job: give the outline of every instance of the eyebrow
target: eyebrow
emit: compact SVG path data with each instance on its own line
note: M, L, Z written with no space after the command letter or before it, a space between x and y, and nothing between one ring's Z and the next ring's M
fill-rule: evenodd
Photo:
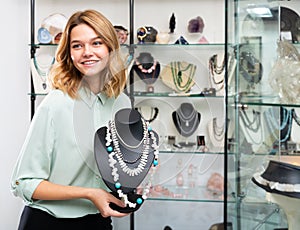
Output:
M93 41L98 39L102 39L102 40L104 39L99 36L92 38L88 41ZM72 44L73 43L77 43L82 41L80 40L71 40L70 44L71 43Z

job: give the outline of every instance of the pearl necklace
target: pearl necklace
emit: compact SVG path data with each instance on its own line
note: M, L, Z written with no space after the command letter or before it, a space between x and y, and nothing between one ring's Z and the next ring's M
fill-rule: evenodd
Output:
M147 69L144 68L142 63L141 63L136 60L136 64L139 69L142 73L151 73L156 69L157 61L154 61L153 65L149 68Z
M150 126L143 120L143 126L147 133L146 137L142 141L144 145L143 147L142 156L135 161L141 160L140 161L137 167L133 169L129 168L125 161L123 159L123 155L119 147L119 145L116 132L115 123L111 121L109 122L109 126L106 133L106 143L107 151L109 154L109 166L111 167L113 179L115 183L114 185L117 191L119 198L123 199L126 205L132 208L135 208L137 204L142 204L145 199L147 199L147 194L149 193L152 183L153 175L158 164L158 155L159 153L157 140ZM150 176L149 181L146 185L143 191L142 197L137 198L136 203L134 203L128 200L128 196L123 192L121 188L122 186L119 180L118 168L114 164L118 163L123 171L130 176L135 176L139 174L143 171L148 159L150 146L150 137L152 141L151 147L154 149L154 156L153 165Z

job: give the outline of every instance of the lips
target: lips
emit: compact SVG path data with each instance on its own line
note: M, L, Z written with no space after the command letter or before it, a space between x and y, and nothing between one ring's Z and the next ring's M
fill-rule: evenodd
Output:
M92 65L100 61L92 60L89 60L81 62L81 64L86 65Z

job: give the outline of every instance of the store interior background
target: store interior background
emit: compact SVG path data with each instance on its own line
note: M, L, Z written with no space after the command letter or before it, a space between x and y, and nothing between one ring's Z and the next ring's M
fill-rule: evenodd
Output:
M13 167L15 163L24 140L30 123L30 98L29 94L30 90L30 49L29 45L30 41L30 1L11 0L6 2L1 14L1 24L2 31L1 42L2 46L1 65L1 77L2 81L0 93L1 95L1 130L0 128L2 156L0 171L0 181L1 185L0 196L0 208L1 218L0 229L11 230L17 229L19 219L23 206L21 199L14 197L10 191L10 179ZM213 21L207 22L207 34L212 34L207 38L214 42L224 42L222 33L214 28ZM52 13L50 8L39 9L38 15L48 16L48 10ZM48 4L66 4L63 2L59 2L48 0L46 1L36 1L36 3L43 2L51 2ZM114 15L109 15L103 9L103 13L109 18L119 16L118 12L114 12ZM128 1L120 0L114 0L113 2L124 4L128 7ZM124 15L124 21L129 22L128 15ZM166 16L166 21L168 21L171 13L171 10ZM36 17L36 27L40 22L40 18ZM206 12L205 14L209 15L209 11L205 8L201 10ZM92 0L92 4L99 4L99 1ZM221 7L217 7L222 11L219 15L224 13ZM80 1L74 1L78 3L84 4ZM217 1L216 3L223 3L223 1ZM97 9L103 7L98 5ZM106 9L109 6L102 6ZM193 16L187 15L187 18ZM144 21L139 23L143 25ZM206 0L202 2L210 2ZM198 12L200 10L193 9ZM112 2L108 1L109 5ZM197 17L197 14L192 15ZM155 21L153 24L157 25ZM208 30L215 30L211 32Z
M14 197L10 191L10 179L13 167L15 163L27 132L30 122L30 96L28 95L30 91L30 53L29 49L30 37L30 1L16 0L6 1L0 16L2 30L0 40L2 47L2 55L0 56L1 76L2 81L0 93L1 118L0 121L1 154L0 167L0 182L1 186L0 195L0 208L1 218L0 229L11 230L16 230L23 205L21 199ZM206 31L208 40L215 42L219 42L223 40L222 33L214 31L212 25L207 24L208 28L212 29L212 31ZM197 10L205 12L208 16L213 11L213 7L209 10L205 7ZM216 20L216 17L211 20L207 19L208 22ZM37 18L36 24L40 23ZM211 4L210 0L205 1ZM127 2L126 0L117 0ZM155 0L158 3L163 3Z

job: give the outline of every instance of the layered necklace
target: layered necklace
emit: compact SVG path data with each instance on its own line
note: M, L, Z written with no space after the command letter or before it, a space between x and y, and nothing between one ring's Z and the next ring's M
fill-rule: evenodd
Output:
M135 208L137 204L141 204L143 200L147 199L147 194L149 193L152 183L153 175L155 171L155 168L158 164L158 141L152 129L144 119L142 119L143 125L143 135L142 139L138 144L133 146L128 144L122 139L117 130L114 121L110 121L107 129L106 136L106 145L107 151L109 155L109 165L111 169L115 187L117 191L119 198L124 199L125 204L132 208ZM124 173L131 177L137 176L144 171L149 158L150 146L154 151L154 159L152 163L153 167L152 168L150 177L149 181L146 185L141 198L140 197L134 202L129 201L127 195L122 190L122 185L119 180L119 176L117 163ZM120 142L124 146L130 150L134 151L134 149L142 149L140 154L133 160L128 160L125 156L126 154L122 153L120 146ZM137 164L137 166L133 167L132 163L133 164Z
M244 129L247 134L247 137L251 139L252 143L258 145L262 144L263 140L263 136L264 136L263 132L263 128L261 124L261 113L258 111L252 110L252 115L253 113L252 119L250 118L244 109L242 109L238 111L242 122L244 126ZM258 140L254 138L260 129L261 133L260 131L260 136Z
M216 91L219 91L224 88L224 84L225 68L225 58L223 57L221 64L218 61L218 56L219 55L215 54L209 59L209 70L212 87L216 88Z
M47 59L48 63L42 63L41 61L39 62L36 56L32 58L32 68L34 76L36 76L36 74L42 83L41 87L42 85L43 90L46 90L47 88L47 79L50 71L55 61L55 57L51 57L50 61L48 60Z
M265 112L266 116L266 122L272 134L277 141L279 138L281 143L285 142L290 138L291 130L293 115L293 110L291 110L281 107L280 109L281 113L280 126L279 124L274 113L274 111L273 109L269 109ZM280 131L280 138L277 136L276 135L276 131Z
M176 126L178 130L181 135L186 137L190 136L195 132L198 127L200 121L199 120L199 113L195 110L194 109L188 114L184 114L182 110L180 108L175 111L175 121L177 124Z
M208 128L210 140L215 147L223 147L224 143L223 144L224 140L225 128L224 123L223 121L222 125L218 125L218 120L215 116L208 124Z
M177 61L173 62L171 62L170 65L174 85L179 92L185 92L189 91L191 87L194 83L193 79L195 75L196 69L196 65L189 63Z

